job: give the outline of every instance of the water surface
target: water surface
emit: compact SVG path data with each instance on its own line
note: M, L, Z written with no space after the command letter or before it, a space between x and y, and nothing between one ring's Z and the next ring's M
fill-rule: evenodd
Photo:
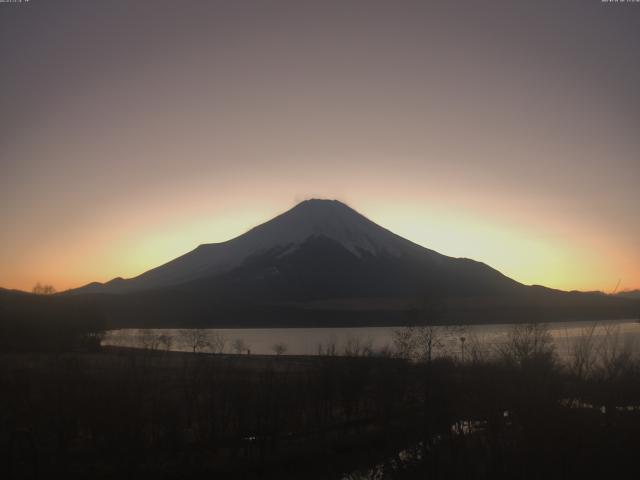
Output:
M371 349L374 353L393 348L393 331L401 327L351 327L347 328L261 328L239 329L201 329L201 338L195 339L192 331L177 329L124 329L108 331L102 345L140 348L167 349L174 351L193 351L193 344L197 343L196 350L201 352L259 354L275 354L277 344L287 355L313 355L330 352L340 355L348 351L361 351ZM596 347L606 344L608 348L627 349L640 352L640 323L634 319L593 322L560 322L547 324L558 354L562 357L569 356L577 340L591 334ZM487 352L493 351L508 339L509 332L513 329L513 324L491 324L460 327L437 327L438 345L437 352L456 356L469 355L474 348Z

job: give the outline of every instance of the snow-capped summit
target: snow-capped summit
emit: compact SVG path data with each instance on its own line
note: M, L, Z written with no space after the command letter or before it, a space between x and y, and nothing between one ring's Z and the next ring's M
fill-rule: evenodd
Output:
M262 224L231 240L225 242L199 245L196 249L169 262L128 280L117 279L104 284L94 283L78 290L88 292L121 293L174 285L223 273L241 265L248 257L280 248L280 256L293 252L308 239L320 237L331 239L359 258L362 254L379 255L403 256L420 247L376 224L343 203L336 200L311 199L302 202L291 209L267 222Z
M256 227L244 235L235 239L254 243L257 248L268 248L279 245L289 245L293 247L314 236L324 236L339 243L353 253L359 256L364 252L376 255L384 252L390 254L400 255L405 252L410 242L379 226L346 205L336 200L311 199L302 202L290 210L261 225Z

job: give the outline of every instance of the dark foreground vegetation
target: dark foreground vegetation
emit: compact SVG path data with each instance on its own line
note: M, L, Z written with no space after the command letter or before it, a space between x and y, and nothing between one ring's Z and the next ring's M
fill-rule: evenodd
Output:
M23 292L0 290L0 352L61 352L98 350L107 325L104 314L99 311L94 302L81 298L67 299L47 294L38 294L34 295ZM45 288L39 285L34 288Z
M377 356L367 349L351 349L352 357L329 355L306 357L196 354L151 350L106 349L98 351L1 352L0 357L0 450L6 478L147 478L410 479L416 478L445 479L640 478L637 456L640 443L640 364L631 353L615 346L597 347L589 335L576 345L570 362L560 365L544 328L535 325L516 328L506 344L489 356L469 346L465 358L431 358L435 339L429 327L398 331L394 352Z

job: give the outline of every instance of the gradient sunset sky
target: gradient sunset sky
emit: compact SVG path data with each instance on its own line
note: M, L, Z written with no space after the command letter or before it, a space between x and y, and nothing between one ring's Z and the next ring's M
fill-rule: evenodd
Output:
M337 198L393 232L444 254L481 260L520 282L565 289L604 290L640 288L640 3L604 3L600 0L316 1L148 1L32 0L26 3L0 3L0 287L30 290L37 281L51 283L59 290L120 276L131 277L205 243L227 240L311 197Z

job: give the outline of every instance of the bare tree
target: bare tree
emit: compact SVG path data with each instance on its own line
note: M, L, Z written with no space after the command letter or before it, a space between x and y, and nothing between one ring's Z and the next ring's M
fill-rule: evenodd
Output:
M32 293L39 295L51 295L56 293L56 289L51 285L47 284L42 284L39 282L32 288Z
M507 333L507 341L497 346L498 353L502 359L508 363L520 366L521 367L534 362L538 363L543 362L551 363L555 362L555 348L552 337L546 325L537 323L529 323L527 324L517 324Z
M445 309L445 305L438 293L437 287L426 296L420 299L411 309L409 313L413 318L414 325L397 329L392 332L394 348L399 357L416 361L431 362L437 352L441 350L444 345L443 341L450 327L441 327L437 326L442 319Z
M146 350L154 351L158 350L161 342L160 340L160 336L154 332L149 330L139 329L138 333L142 347Z
M626 342L622 342L623 337L621 337L619 326L614 325L604 326L604 332L597 352L598 376L603 379L611 381L619 377L633 362L633 352L635 349L633 343L628 343L630 339Z
M227 343L227 339L220 331L210 332L209 339L209 350L213 353L220 354L224 352Z
M489 360L491 352L486 348L487 342L483 336L480 337L476 334L471 333L466 336L466 341L467 343L463 360L466 360L474 364L480 364Z
M203 349L209 346L206 330L202 329L185 329L181 331L181 336L186 344L191 348L193 353Z
M363 340L362 338L353 336L349 336L346 341L344 349L344 355L353 357L362 356L370 356L373 351L373 342L370 338Z
M163 347L165 351L170 351L171 349L172 344L173 340L171 336L167 334L163 334L158 337L159 342Z
M277 343L272 346L272 349L276 355L280 356L286 352L288 348L286 344L284 343Z
M443 345L442 341L444 336L444 331L435 326L431 325L429 326L421 326L416 328L417 344L417 349L416 354L419 361L431 362L438 348L439 350Z
M446 329L431 325L426 326L409 326L393 330L392 334L394 347L397 357L404 358L409 360L418 361L431 362L436 353L443 345L442 341L446 333Z
M318 343L317 349L319 357L324 355L329 356L335 356L337 352L337 339L334 333L325 341L327 342L323 343Z
M403 327L392 330L392 339L394 350L397 356L408 360L414 358L417 346L416 343L415 327L411 326Z
M232 349L236 354L240 354L245 352L249 350L249 347L245 340L241 338L237 338L233 341L232 345Z
M596 353L595 331L597 327L597 322L592 325L582 330L581 334L572 341L568 340L570 360L568 366L570 372L579 378L585 378L589 376L594 372L598 359Z

